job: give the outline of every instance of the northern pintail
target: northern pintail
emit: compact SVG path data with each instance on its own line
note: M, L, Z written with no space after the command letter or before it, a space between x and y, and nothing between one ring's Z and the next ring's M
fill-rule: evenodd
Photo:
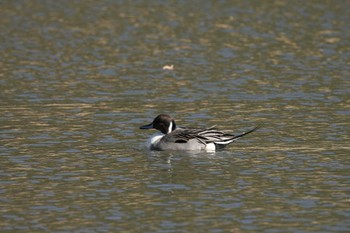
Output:
M147 142L147 147L151 150L200 150L213 151L224 148L225 146L246 135L250 133L255 131L258 127L256 127L246 132L236 135L231 134L216 130L215 126L208 128L204 129L200 129L184 128L177 127L174 119L168 115L164 114L160 114L154 119L152 123L145 125L140 127L140 129L156 129L160 131L160 133L158 133L149 138Z

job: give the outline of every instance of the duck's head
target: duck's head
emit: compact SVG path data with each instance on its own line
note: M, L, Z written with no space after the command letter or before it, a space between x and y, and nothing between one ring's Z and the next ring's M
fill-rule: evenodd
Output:
M154 119L152 123L145 125L140 127L140 129L156 129L163 133L163 134L167 134L170 133L176 129L176 124L174 119L168 115L166 114L160 114Z

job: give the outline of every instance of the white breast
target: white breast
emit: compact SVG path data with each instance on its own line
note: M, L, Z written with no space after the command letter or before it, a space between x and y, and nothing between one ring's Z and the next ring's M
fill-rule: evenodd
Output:
M151 149L151 146L157 144L160 140L165 134L159 132L155 134L150 137L147 141L147 148L150 149Z

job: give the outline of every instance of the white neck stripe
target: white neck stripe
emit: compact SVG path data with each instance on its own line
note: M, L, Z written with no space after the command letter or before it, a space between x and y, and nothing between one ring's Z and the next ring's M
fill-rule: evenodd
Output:
M167 132L167 133L171 133L172 131L173 123L171 121Z

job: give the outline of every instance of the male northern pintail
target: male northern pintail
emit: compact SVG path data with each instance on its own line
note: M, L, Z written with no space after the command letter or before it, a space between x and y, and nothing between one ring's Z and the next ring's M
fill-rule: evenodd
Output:
M140 129L158 129L161 133L154 134L147 142L147 147L152 150L200 150L213 151L224 148L225 146L246 135L256 130L258 127L252 128L254 129L248 131L241 134L235 135L216 130L214 126L209 128L203 129L181 128L177 127L174 119L168 115L164 114L160 114L154 119L152 123L140 127Z

